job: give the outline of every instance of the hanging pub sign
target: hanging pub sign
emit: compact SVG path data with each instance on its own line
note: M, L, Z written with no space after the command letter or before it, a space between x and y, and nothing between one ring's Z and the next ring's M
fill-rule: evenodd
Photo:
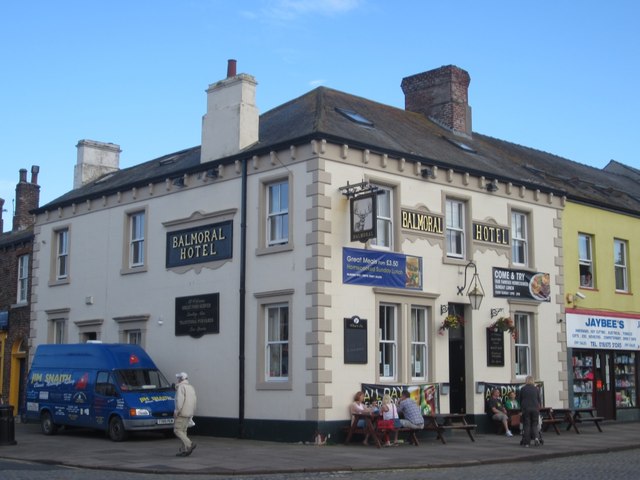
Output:
M355 364L366 364L368 352L367 343L367 320L356 316L349 318L344 318L344 363Z
M343 249L343 283L361 285L399 288L421 290L422 286L422 259L418 257L382 251L347 248Z
M230 220L223 222L196 227L167 233L166 254L166 268L169 268L232 258L233 224Z
M184 297L177 297L175 300L175 336L181 336L188 335L194 338L198 338L206 334L215 334L219 333L219 293L214 293Z
M520 270L506 269L493 267L493 297L500 297L532 299L542 302L550 302L550 273L531 272Z
M377 193L370 193L372 194L361 195L353 197L350 201L351 231L351 241L359 241L364 243L368 240L377 236L376 228L377 224L377 203L376 201Z

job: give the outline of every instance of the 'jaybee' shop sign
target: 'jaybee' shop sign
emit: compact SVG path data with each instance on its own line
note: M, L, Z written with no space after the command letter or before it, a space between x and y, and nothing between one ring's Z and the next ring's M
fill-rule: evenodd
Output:
M621 317L602 312L589 312L584 314L572 313L566 313L567 347L576 348L622 350L640 350L640 318Z
M227 259L232 257L232 243L233 237L232 220L196 227L167 233L166 258L166 267L168 268Z

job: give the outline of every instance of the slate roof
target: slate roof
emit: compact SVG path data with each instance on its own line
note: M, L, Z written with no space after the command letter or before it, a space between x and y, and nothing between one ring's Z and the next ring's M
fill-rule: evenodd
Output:
M451 169L505 182L566 196L575 201L613 209L636 215L640 213L640 196L638 192L640 170L631 175L625 168L630 168L616 162L601 170L545 152L512 143L474 132L470 137L458 135L422 115L328 88L320 87L260 115L259 142L234 156L217 161L224 163L314 139L325 139L388 154L393 157L403 157L410 161L420 161L425 166L436 165L442 169ZM72 191L34 211L39 212L130 188L177 177L188 172L203 171L212 167L217 162L199 163L200 147L193 147L122 170ZM370 122L366 124L354 121L344 114L352 111Z

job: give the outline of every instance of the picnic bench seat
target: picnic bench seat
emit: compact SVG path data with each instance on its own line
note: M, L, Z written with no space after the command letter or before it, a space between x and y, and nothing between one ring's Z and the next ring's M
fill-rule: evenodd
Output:
M601 416L597 416L595 410L590 408L582 408L578 409L574 409L571 413L571 420L567 427L568 431L572 426L576 433L581 433L580 432L577 426L578 423L591 422L595 424L599 432L603 433L603 431L599 423L605 420L605 418Z
M437 437L443 445L447 443L443 434L445 431L458 430L465 430L471 441L475 441L472 432L477 428L477 424L470 424L466 422L466 416L463 414L442 414L440 415L430 415L424 416L425 421L424 430L436 432Z

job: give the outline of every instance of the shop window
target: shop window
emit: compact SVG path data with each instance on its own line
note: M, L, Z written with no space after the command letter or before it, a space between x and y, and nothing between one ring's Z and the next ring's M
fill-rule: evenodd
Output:
M579 246L578 252L579 254L579 262L580 284L581 287L590 288L594 288L595 284L594 281L594 273L593 242L593 238L591 235L583 234L579 234L578 238Z
M615 392L616 408L622 408L635 407L637 398L636 383L636 352L620 352L614 355Z

